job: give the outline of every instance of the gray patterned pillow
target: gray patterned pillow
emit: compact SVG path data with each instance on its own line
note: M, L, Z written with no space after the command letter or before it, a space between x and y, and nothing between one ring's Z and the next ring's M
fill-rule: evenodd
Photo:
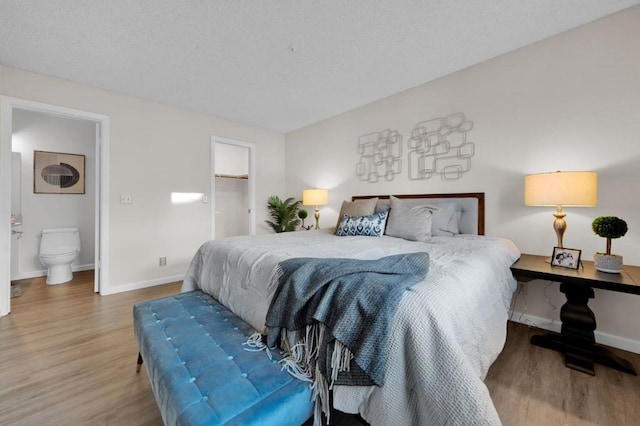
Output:
M376 205L375 212L376 213L385 212L389 212L390 208L389 204L383 204L379 203Z
M351 202L343 201L336 225L336 232L344 215L353 216L366 216L374 214L378 198L369 198L371 199L356 200Z
M336 231L336 236L366 236L381 237L384 231L387 218L387 212L380 212L372 215L364 216L354 216L344 215Z

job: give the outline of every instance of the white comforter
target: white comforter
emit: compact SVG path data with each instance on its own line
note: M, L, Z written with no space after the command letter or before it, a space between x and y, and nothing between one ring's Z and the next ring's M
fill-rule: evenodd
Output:
M428 242L412 242L390 237L337 237L326 230L233 238L206 242L196 254L184 280L182 291L201 289L210 294L259 331L263 331L266 314L275 288L273 273L278 262L291 257L344 257L364 259L374 259L393 254L426 251L430 254L430 269L425 281L414 286L402 299L393 324L387 364L386 380L383 387L334 386L334 407L345 412L358 413L372 425L384 425L501 424L483 380L491 364L502 349L506 338L506 321L511 297L516 285L508 267L521 255L514 244L504 239L482 236L434 237Z

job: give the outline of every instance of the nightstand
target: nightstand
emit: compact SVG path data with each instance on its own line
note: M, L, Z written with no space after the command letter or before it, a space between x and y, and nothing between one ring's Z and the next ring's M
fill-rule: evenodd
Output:
M594 332L596 328L596 317L588 306L588 300L595 297L593 288L640 295L640 267L625 265L622 274L611 274L597 271L591 261L583 261L584 268L576 270L550 265L548 257L524 254L511 267L511 271L519 281L530 281L534 279L540 279L559 282L561 292L565 294L567 302L561 307L560 318L562 322L561 334L553 333L531 337L532 344L564 353L566 367L594 375L594 362L637 376L636 371L628 361L617 356L605 347L595 343Z

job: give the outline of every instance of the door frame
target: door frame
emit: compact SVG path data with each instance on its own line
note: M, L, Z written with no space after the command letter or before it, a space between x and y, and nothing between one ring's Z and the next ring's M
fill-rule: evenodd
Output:
M248 192L249 200L248 205L249 235L256 235L256 229L255 194L255 179L256 163L255 158L256 144L221 137L212 135L210 141L210 203L211 239L214 240L216 235L215 228L216 219L215 192L215 143L221 143L246 148L249 150L249 163L248 168L249 172L248 181Z
M95 223L95 266L94 291L103 293L108 288L109 278L109 173L110 118L105 115L22 99L5 96L0 96L0 198L2 202L0 206L0 317L6 315L10 312L11 227L10 223L11 209L11 163L12 141L12 124L13 110L18 109L42 113L61 117L85 120L96 123L96 143Z

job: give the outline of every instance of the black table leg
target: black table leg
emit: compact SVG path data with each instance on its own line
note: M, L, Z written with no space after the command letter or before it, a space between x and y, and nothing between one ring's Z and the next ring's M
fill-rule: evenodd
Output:
M588 299L595 297L593 289L589 287L562 283L559 290L565 294L567 300L561 309L560 316L562 323L561 335L564 346L565 360L565 366L588 374L595 375L593 350L595 343L594 332L596 328L596 321L595 316L588 306Z
M596 321L595 316L588 306L588 300L594 297L593 289L587 286L561 283L560 291L564 293L567 300L561 309L560 317L562 322L561 334L550 333L546 335L534 336L530 339L532 344L565 353L565 365L569 368L595 376L594 363L598 363L630 374L637 375L632 365L627 361L615 355L608 349L595 343L594 332L596 328Z
M607 348L599 345L595 345L594 350L594 361L602 365L633 375L637 376L637 373L632 364L627 360L616 355L611 351Z

